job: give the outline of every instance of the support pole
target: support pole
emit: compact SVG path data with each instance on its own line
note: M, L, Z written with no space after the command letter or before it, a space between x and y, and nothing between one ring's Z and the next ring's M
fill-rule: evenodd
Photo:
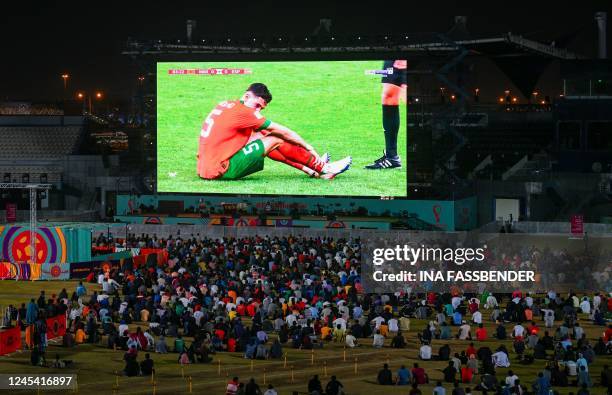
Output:
M36 245L36 237L37 215L37 203L36 199L37 193L37 189L34 187L29 187L30 207L30 254L31 262L35 264L37 260Z

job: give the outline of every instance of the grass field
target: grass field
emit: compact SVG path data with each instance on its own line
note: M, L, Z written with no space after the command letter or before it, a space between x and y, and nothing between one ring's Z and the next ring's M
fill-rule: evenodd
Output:
M380 98L381 86L379 77L364 74L365 70L382 68L382 61L337 61L333 62L271 62L157 63L157 185L160 192L261 194L378 196L406 196L406 169L367 172L362 167L381 156L384 144ZM283 164L266 159L264 170L237 181L205 181L196 175L196 156L201 125L210 111L221 101L238 99L252 82L262 82L268 86L273 96L272 102L262 113L268 118L296 131L321 153L330 152L333 160L352 155L354 167L332 181L307 178L302 172ZM253 70L251 75L168 75L168 69L209 68L216 67L247 68ZM406 107L402 105L398 149L403 160L406 156Z
M306 393L308 379L318 373L325 386L330 377L323 377L327 369L327 376L336 375L344 385L347 394L381 395L386 394L408 394L408 387L384 387L376 384L376 375L382 364L388 362L394 374L401 364L411 367L414 362L419 362L416 358L418 346L417 334L427 323L423 320L412 320L411 331L407 333L408 348L399 350L388 348L376 350L371 347L371 339L362 339L363 346L347 352L345 362L341 343L326 343L324 350L315 350L313 365L310 351L284 348L288 355L286 368L283 360L254 361L251 371L251 360L245 360L241 354L218 353L214 358L214 363L189 365L184 368L184 377L192 377L192 393L223 394L228 377L239 376L244 383L253 376L263 389L264 371L267 383L272 383L280 394L289 395L296 391L302 394ZM56 370L48 368L35 368L29 365L29 351L0 357L0 373L76 373L78 377L78 392L85 394L178 394L189 393L188 380L182 377L176 354L152 354L157 372L155 390L150 377L119 378L119 388L115 387L117 379L114 372L123 369L122 352L112 350L96 345L86 344L70 350L58 346L50 345L47 358L54 358L56 352L63 359L72 359L75 364L74 369ZM0 285L0 299L4 306L37 296L42 288L48 293L57 292L64 287L71 293L77 282L16 282L2 281ZM537 361L531 365L521 365L516 362L516 355L511 353L512 369L526 385L530 386L537 374L543 367L544 361ZM441 369L447 366L447 362L430 361L422 363L433 383L420 387L424 394L430 394L436 380L442 379ZM610 358L600 356L588 367L595 384L599 384L599 375L604 364L611 364ZM585 319L582 323L590 340L602 334L602 327L595 328ZM467 342L454 340L449 342L453 353L465 350ZM511 341L489 340L483 343L494 349L502 342L512 351ZM561 395L577 392L575 388L558 388ZM604 394L605 390L600 387L593 387L590 394ZM435 353L444 342L435 339L432 346ZM498 380L505 377L508 369L497 369ZM494 328L490 322L485 325L491 334ZM51 393L66 393L67 391L47 391ZM221 360L221 375L217 372ZM170 338L166 340L170 345L174 340ZM355 373L355 357L358 365ZM478 348L482 343L475 342ZM87 289L94 290L90 284ZM544 323L537 322L542 328ZM139 360L144 358L141 352Z

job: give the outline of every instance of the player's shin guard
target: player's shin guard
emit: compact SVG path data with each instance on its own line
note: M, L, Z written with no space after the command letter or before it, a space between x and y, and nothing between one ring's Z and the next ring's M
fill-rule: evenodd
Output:
M316 176L317 172L299 163L290 160L285 157L278 149L274 149L268 153L267 157L271 159L279 162L284 163L297 169L311 176Z
M400 113L398 105L382 105L383 124L385 139L385 150L387 157L394 158L397 156L397 141L400 124Z
M286 158L291 161L296 162L310 169L314 170L319 173L321 173L325 164L324 162L310 152L303 148L303 147L286 142L284 142L278 146L277 150Z

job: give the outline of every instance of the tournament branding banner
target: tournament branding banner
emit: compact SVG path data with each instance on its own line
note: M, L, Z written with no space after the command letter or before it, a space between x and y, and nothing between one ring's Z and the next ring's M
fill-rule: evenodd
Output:
M21 348L21 332L19 327L16 327L1 331L0 332L0 355L5 355L16 351Z
M571 232L572 236L583 236L584 234L584 219L583 215L572 215L570 220L570 224Z
M326 225L325 227L328 228L342 229L347 227L343 221L329 221Z
M16 222L17 218L17 205L13 203L7 203L6 206L6 219L7 223L12 223Z
M45 263L40 265L42 270L41 280L66 280L70 278L70 264L66 263Z
M47 333L47 339L51 339L64 336L66 332L66 317L63 315L60 315L46 319Z
M70 279L82 279L87 277L97 263L95 262L78 262L70 264Z

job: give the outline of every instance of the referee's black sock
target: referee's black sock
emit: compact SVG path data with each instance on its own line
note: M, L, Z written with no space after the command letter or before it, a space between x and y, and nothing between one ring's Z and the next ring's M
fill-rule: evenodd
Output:
M398 105L382 105L383 124L385 139L386 157L397 157L397 140L400 123L400 114Z

